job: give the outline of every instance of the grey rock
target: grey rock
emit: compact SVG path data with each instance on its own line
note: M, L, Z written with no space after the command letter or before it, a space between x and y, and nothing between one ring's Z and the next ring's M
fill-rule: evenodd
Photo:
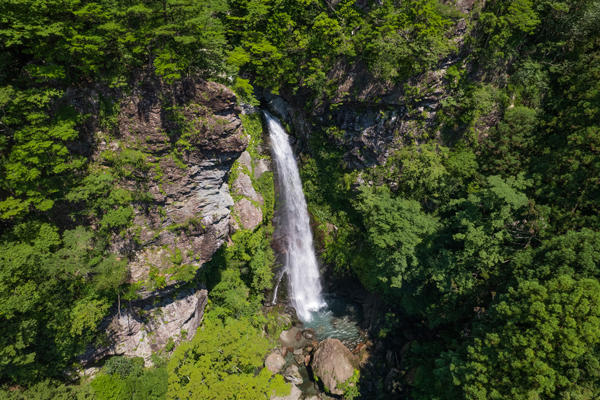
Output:
M239 218L241 224L244 229L253 230L262 223L263 216L262 211L259 207L255 206L252 202L245 198L236 202L234 206L234 212ZM237 230L235 224L234 225L234 230Z
M315 332L314 330L309 328L302 331L302 335L308 340L313 340L315 337Z
M342 395L343 391L338 386L352 377L354 373L354 369L358 368L358 363L354 355L337 339L328 338L320 343L313 357L311 364L313 372L322 382L328 392L335 395Z
M259 179L265 172L270 171L271 171L271 167L270 163L268 159L261 158L255 161L254 172L254 177L255 179Z
M246 171L252 172L252 159L248 151L243 151L238 160L239 165L244 168L248 170Z
M250 177L244 173L240 173L237 177L233 183L232 188L233 193L245 197L254 201L263 205L264 201L261 195L257 193L252 184Z
M302 394L301 390L296 386L292 384L291 387L291 391L289 395L285 396L271 396L270 400L299 400Z
M162 274L174 266L173 255L177 252L181 257L181 264L199 267L211 258L216 251L226 241L230 231L230 215L234 202L229 192L227 177L235 160L242 155L248 144L248 137L243 131L240 117L241 111L233 92L224 86L216 83L189 79L174 85L165 85L157 81L148 82L134 87L132 95L124 99L119 118L119 140L106 141L105 147L118 145L113 151L126 148L145 152L147 162L152 162L157 166L146 170L132 170L132 177L122 184L127 188L133 189L139 186L139 180L147 185L150 198L141 206L135 208L134 226L126 237L114 237L111 249L119 255L130 259L130 275L133 281L147 281L150 267L157 267ZM194 128L189 147L176 159L170 153L173 147L172 136L181 130L181 120L170 116L164 109L164 98L176 101L187 124ZM170 275L166 277L168 286L176 283L176 279ZM96 158L101 159L100 153L106 149L100 146Z
M303 337L300 329L296 327L293 327L288 330L282 331L279 338L281 343L283 347L290 347L294 349L298 349L303 347L307 342L305 338Z
M278 373L284 366L286 362L282 355L277 351L275 351L270 354L269 354L265 360L265 367L270 371L273 373Z
M189 339L194 336L203 316L208 297L206 289L193 292L180 294L176 300L169 296L155 304L155 301L147 301L138 309L122 309L121 314L115 313L102 323L107 335L108 345L98 348L91 348L81 358L82 365L88 366L108 356L115 355L124 355L132 357L143 357L147 366L151 366L151 355L163 349L171 339L176 343L184 339ZM186 332L185 336L181 332Z
M303 379L300 373L298 366L294 364L288 366L283 373L284 378L289 382L295 385L300 385L303 383Z

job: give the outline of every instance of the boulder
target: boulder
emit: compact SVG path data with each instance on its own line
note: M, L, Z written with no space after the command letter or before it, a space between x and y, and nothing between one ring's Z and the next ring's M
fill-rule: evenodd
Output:
M234 206L234 212L238 217L243 229L253 230L262 223L263 216L262 211L259 207L255 206L252 202L245 198L236 202ZM238 230L235 222L233 225L234 229L232 230Z
M279 352L275 351L268 355L266 359L265 360L265 366L267 369L273 373L277 373L282 369L286 362L282 355Z
M302 348L307 342L305 338L303 337L300 329L296 327L293 327L288 330L283 331L280 335L280 341L283 347L290 347L294 349Z
M303 336L308 340L313 340L315 337L315 332L314 330L309 328L310 329L305 329L302 333Z
M323 384L327 392L337 395L342 395L344 391L337 387L346 381L354 375L354 369L359 366L356 359L349 349L344 346L340 340L329 338L320 343L313 357L311 365L314 374Z
M297 386L292 384L291 387L291 391L289 395L285 396L272 396L270 400L299 400L302 394L300 390Z
M300 373L298 366L294 364L292 364L286 368L283 374L284 378L286 379L286 381L290 382L295 385L300 385L303 383L303 379Z

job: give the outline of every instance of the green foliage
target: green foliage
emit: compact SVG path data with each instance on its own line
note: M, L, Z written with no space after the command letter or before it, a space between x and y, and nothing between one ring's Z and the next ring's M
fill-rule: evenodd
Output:
M346 400L353 400L359 398L360 394L358 385L360 378L360 370L355 369L352 376L347 380L341 384L338 384L338 388L342 389L344 393L343 394L343 398Z
M97 325L106 312L113 297L124 282L125 263L103 253L104 246L97 246L92 233L81 227L59 234L57 228L48 224L28 223L17 225L9 235L5 235L0 243L0 258L3 268L0 277L0 311L2 338L0 342L0 373L5 380L26 383L37 380L41 376L59 376L67 366L69 359L93 338Z
M68 386L60 382L48 380L44 380L33 385L27 388L13 388L5 390L0 390L0 397L4 400L74 400L91 400L95 398L90 387L86 385L77 386L71 385Z
M595 398L600 392L597 383L600 360L599 338L595 333L600 327L600 285L596 279L576 280L563 274L542 284L536 281L524 281L514 288L510 289L490 311L489 316L476 325L474 338L462 354L448 354L444 359L453 363L444 367L452 377L452 383L460 388L466 399L526 399L547 397L574 398Z
M415 201L393 197L386 186L378 188L362 187L358 199L357 208L362 215L366 229L366 236L373 256L372 263L365 264L362 271L357 271L362 282L372 290L381 289L385 291L401 288L410 271L418 268L418 261L416 251L427 235L435 230L437 223L436 219L422 212L420 205Z
M167 383L168 379L166 366L160 364L152 368L144 369L144 362L142 358L129 358L121 356L118 356L108 359L103 368L102 372L90 384L94 393L94 398L101 400L142 400L146 399L155 400L164 400L167 392Z
M140 376L143 372L144 362L142 358L138 357L134 358L130 358L122 356L116 356L108 359L104 365L103 369L106 374L111 375L117 375L122 378L126 378L130 376Z
M495 127L490 130L490 133L485 143L486 148L485 159L489 165L488 169L506 176L515 176L527 168L524 162L527 162L535 149L535 139L533 133L536 127L537 121L537 116L535 110L521 106L517 106L506 110L503 120Z
M451 45L444 36L450 21L440 11L440 6L438 0L415 0L402 2L390 0L385 0L380 7L375 7L371 13L367 32L362 34L365 41L365 56L370 68L376 76L386 80L403 80L430 67L451 50Z
M261 331L253 326L247 318L233 319L227 318L223 321L217 318L207 318L202 328L200 328L191 342L181 344L174 353L168 365L169 381L167 399L196 398L219 400L228 400L232 398L263 400L273 394L284 395L289 393L289 385L285 384L282 375L273 376L266 368L262 368L264 355L270 347L268 340L264 338Z

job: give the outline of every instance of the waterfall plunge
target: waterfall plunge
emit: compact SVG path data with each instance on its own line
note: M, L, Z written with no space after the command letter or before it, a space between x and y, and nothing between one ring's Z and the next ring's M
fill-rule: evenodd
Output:
M297 165L288 137L281 124L276 118L265 112L265 116L268 126L270 136L272 155L276 165L277 178L279 186L279 227L285 234L285 264L284 269L289 278L292 301L298 316L302 321L307 322L312 319L312 312L317 311L326 305L321 293L321 286L317 261L314 251L312 234L310 229L308 212Z

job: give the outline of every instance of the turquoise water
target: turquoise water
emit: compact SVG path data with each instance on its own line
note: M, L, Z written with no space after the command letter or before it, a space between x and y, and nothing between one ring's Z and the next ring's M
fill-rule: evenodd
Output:
M343 342L350 350L354 349L359 343L365 339L364 334L360 328L360 322L362 317L359 306L355 304L347 302L339 297L326 296L327 307L320 310L312 312L310 321L304 323L304 329L310 328L314 330L318 341L328 338L336 338Z

